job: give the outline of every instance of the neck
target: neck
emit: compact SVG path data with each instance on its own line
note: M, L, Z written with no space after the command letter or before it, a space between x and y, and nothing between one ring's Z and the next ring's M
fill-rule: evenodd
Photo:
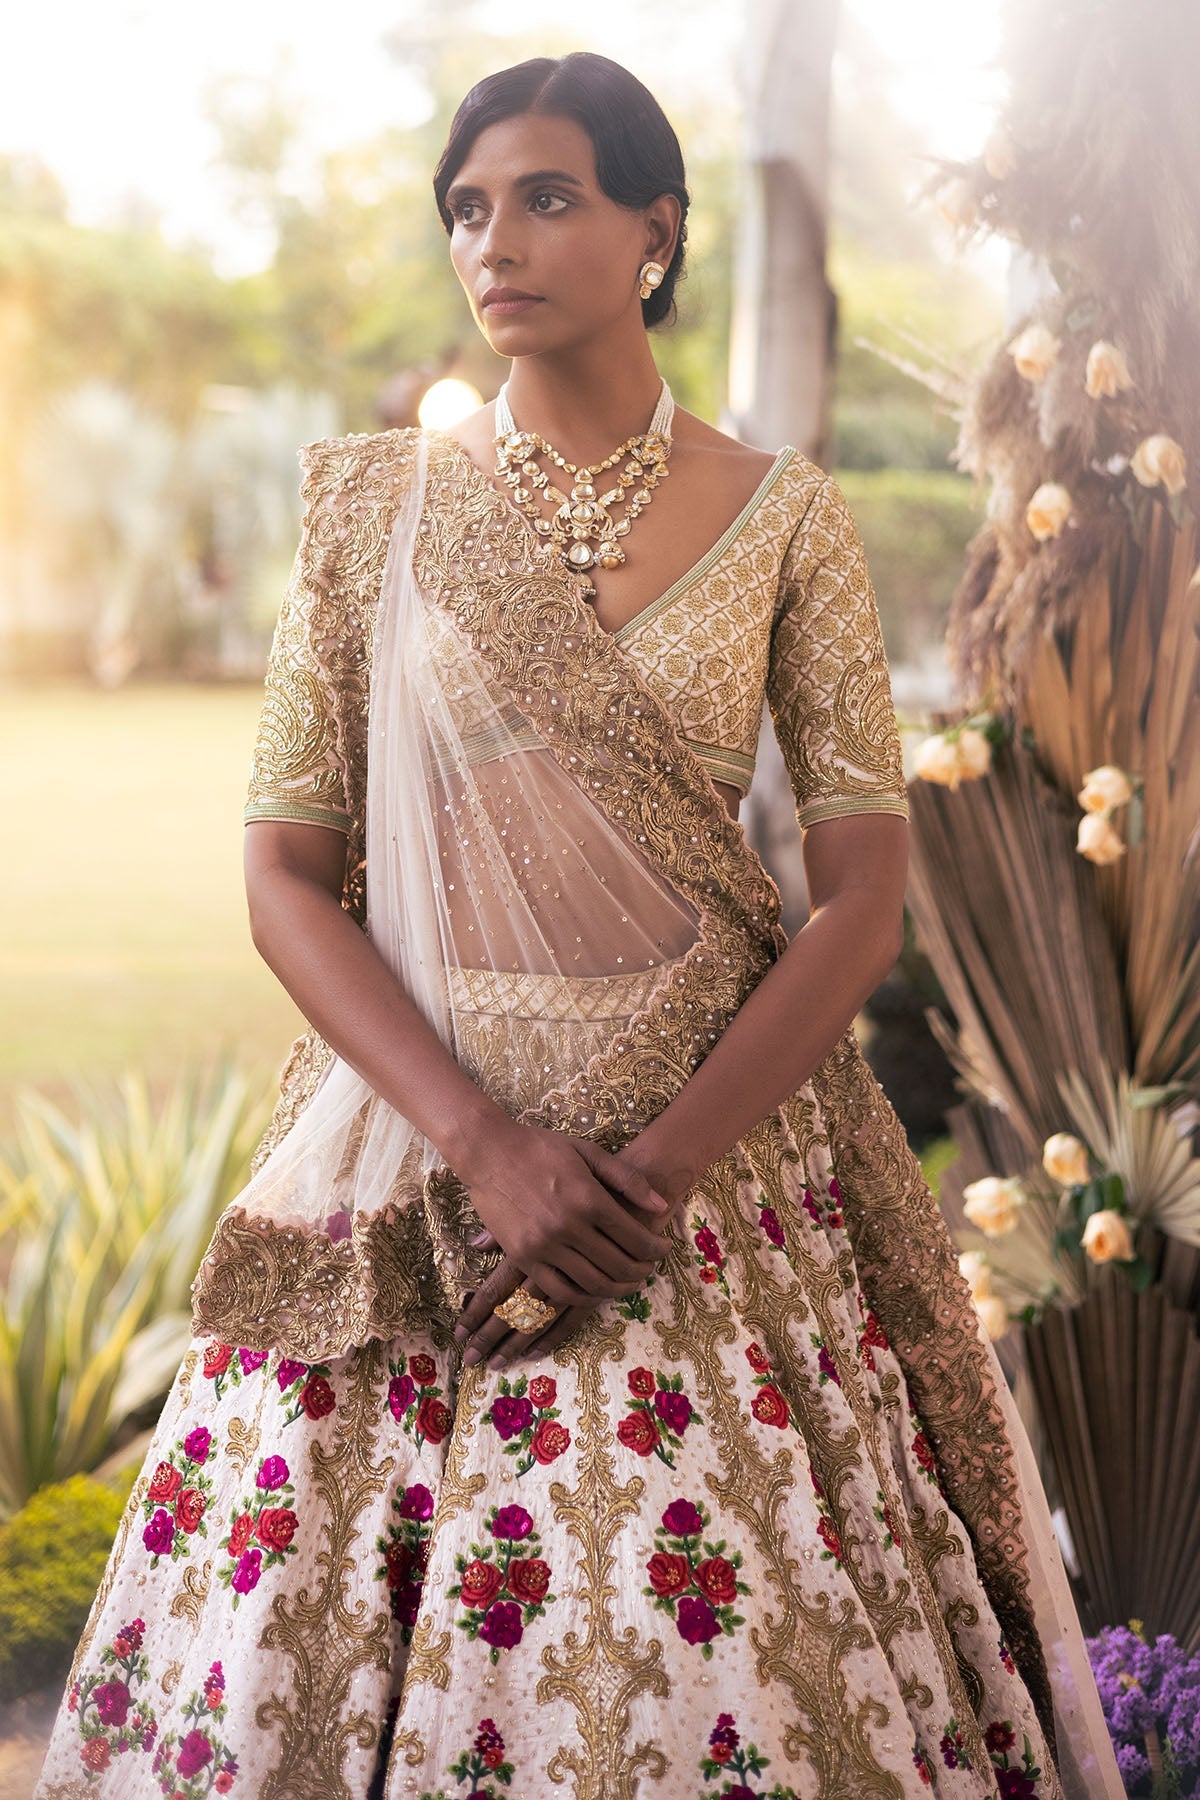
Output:
M619 347L594 343L557 353L535 354L513 359L507 385L509 403L518 428L538 432L562 455L574 463L592 463L609 456L619 443L647 430L661 392L662 382L643 330L639 332L632 351L626 335Z

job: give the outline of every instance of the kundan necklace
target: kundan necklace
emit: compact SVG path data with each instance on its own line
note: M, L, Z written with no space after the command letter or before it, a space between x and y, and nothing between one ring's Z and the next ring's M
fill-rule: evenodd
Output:
M592 599L597 591L585 573L593 567L615 568L626 560L621 541L650 500L657 483L668 475L674 400L664 378L656 408L647 431L629 438L608 457L594 465L569 463L538 433L517 429L508 400L506 381L496 398L496 471L514 491L514 499L542 539L542 554L558 553L568 569L584 576L583 593ZM573 480L569 496L554 485L534 459L535 449L545 454ZM600 495L593 479L616 464L623 457L629 458L614 487ZM635 483L639 484L619 522L607 510L613 502L620 500ZM542 515L533 491L542 489L557 509L550 519Z

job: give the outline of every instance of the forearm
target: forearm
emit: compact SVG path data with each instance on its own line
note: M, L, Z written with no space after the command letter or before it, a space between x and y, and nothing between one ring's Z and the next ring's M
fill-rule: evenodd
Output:
M703 1172L777 1105L803 1085L828 1054L896 959L895 940L881 929L878 901L866 890L845 894L816 910L738 1010L726 1030L671 1103L635 1139L628 1152L668 1200L681 1199Z
M475 1083L455 1059L366 936L330 891L282 867L258 875L251 899L251 928L255 946L303 1013L333 1050L391 1105L434 1144L449 1166L466 1182L479 1145L512 1123L510 1115Z

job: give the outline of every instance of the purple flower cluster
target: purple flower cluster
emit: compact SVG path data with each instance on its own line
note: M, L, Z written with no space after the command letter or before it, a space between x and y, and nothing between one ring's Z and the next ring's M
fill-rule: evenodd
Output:
M1189 1654L1170 1633L1161 1633L1150 1643L1135 1628L1112 1626L1085 1640L1122 1778L1129 1795L1150 1795L1153 1780L1146 1745L1147 1736L1154 1733L1166 1758L1173 1756L1186 1800L1200 1800L1200 1656Z

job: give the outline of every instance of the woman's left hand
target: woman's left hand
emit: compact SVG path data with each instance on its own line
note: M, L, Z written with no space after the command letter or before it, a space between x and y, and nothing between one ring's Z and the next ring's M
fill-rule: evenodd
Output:
M454 1331L455 1341L465 1347L464 1362L475 1363L486 1359L490 1369L498 1370L526 1355L547 1353L572 1334L607 1297L601 1296L565 1308L547 1326L532 1334L514 1332L492 1309L511 1294L526 1278L527 1273L512 1256L505 1256L465 1305ZM680 1210L683 1202L676 1202L665 1212L646 1222L651 1231L662 1234ZM485 1230L473 1242L475 1248L499 1248L495 1235Z
M469 1300L455 1329L455 1340L465 1346L464 1361L469 1364L487 1359L489 1368L497 1370L531 1352L541 1355L553 1348L573 1332L604 1299L598 1295L588 1304L578 1304L562 1309L551 1323L535 1334L516 1333L492 1311L494 1307L509 1296L525 1281L527 1273L513 1257L506 1255ZM474 1242L476 1248L494 1248L499 1246L493 1234L486 1232Z

